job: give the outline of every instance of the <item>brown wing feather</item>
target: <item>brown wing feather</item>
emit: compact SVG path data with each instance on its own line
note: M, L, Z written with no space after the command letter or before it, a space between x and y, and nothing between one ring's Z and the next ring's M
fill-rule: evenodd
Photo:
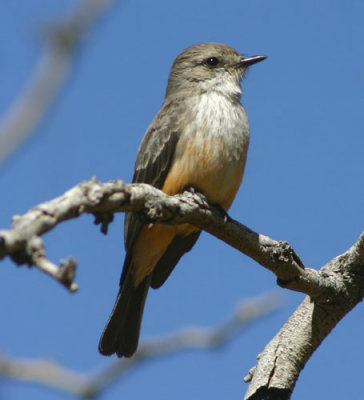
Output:
M166 251L156 265L154 269L152 274L150 286L154 289L161 287L167 279L171 273L181 257L187 252L191 250L200 235L201 231L198 231L184 237L177 235L169 246Z
M133 247L143 225L142 221L134 214L128 213L125 219L125 246L127 251L121 276L119 293L113 310L100 340L99 350L102 354L109 355L116 353L119 357L124 356L129 357L136 351L145 301L150 284L154 288L161 286L167 278L182 255L191 249L198 237L199 231L185 237L178 236L174 239L156 266L155 274L148 276L135 288L132 273L132 255ZM140 146L137 157L133 182L138 183L148 183L158 188L162 188L169 171L180 135L179 120L184 117L182 105L175 102L171 104L165 104L150 126ZM172 113L167 110L172 106L178 108Z
M153 121L147 131L139 148L135 165L135 170L133 178L133 183L148 183L158 188L162 187L169 170L180 134L178 127L178 120L177 116L181 115L182 111L178 113L172 113L174 117L170 116L169 109L173 104L167 102L162 108ZM127 253L131 251L143 225L142 221L133 213L127 213L125 217L124 234L125 246ZM124 280L129 268L128 255L125 261L120 283ZM173 102L176 107L181 106Z

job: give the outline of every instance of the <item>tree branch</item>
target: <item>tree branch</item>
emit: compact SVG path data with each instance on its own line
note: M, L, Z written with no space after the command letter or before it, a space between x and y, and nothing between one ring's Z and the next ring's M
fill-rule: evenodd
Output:
M12 229L0 231L0 259L8 255L18 264L27 263L45 271L71 290L76 290L73 282L74 262L69 262L70 273L54 268L54 264L45 262L46 256L40 236L52 229L60 222L77 217L84 213L96 214L96 223L101 224L101 230L105 232L114 212L136 212L146 223L151 224L158 222L172 224L189 223L214 235L253 259L276 275L280 286L309 295L295 312L277 335L267 346L259 357L258 364L250 371L246 381L252 381L245 399L289 399L300 371L314 351L334 327L364 296L364 232L353 247L343 254L335 258L318 271L306 268L288 243L275 240L254 231L232 219L219 209L210 205L203 195L190 190L175 196L168 196L161 191L147 184L127 184L121 181L113 181L103 184L93 179L75 186L60 197L35 207L25 214L14 218Z
M82 374L65 368L52 361L16 359L0 355L0 375L4 377L41 384L56 389L85 398L95 397L113 382L122 378L142 362L181 352L190 349L213 350L226 344L248 327L252 323L261 318L274 312L280 305L280 299L274 294L270 294L263 297L242 302L237 305L229 318L224 322L215 328L211 329L196 327L187 328L170 335L143 342L132 359L117 359L96 373Z
M364 298L364 233L362 233L355 245L343 254L333 259L319 271L322 278L327 280L327 285L332 284L332 293L336 288L337 292L336 301L328 298L326 303L315 302L307 296L287 322L258 357L258 364L252 368L245 380L251 382L244 400L272 400L277 399L284 400L290 398L299 374L312 354L340 320L358 304Z
M54 268L54 263L48 267L44 261L45 253L40 236L52 229L60 222L74 218L84 213L92 213L96 215L96 222L102 224L102 231L106 231L108 222L112 220L111 215L116 212L125 212L129 211L138 212L143 219L148 223L160 222L172 224L190 223L214 235L252 258L276 274L281 285L296 290L312 293L319 291L319 282L316 271L305 269L302 263L291 247L285 242L276 241L266 236L258 234L241 224L233 220L219 210L208 204L204 196L193 191L187 191L182 194L174 196L168 196L161 191L147 184L127 184L121 181L113 181L103 184L94 179L81 183L54 200L38 205L22 216L14 216L12 229L0 231L0 259L8 255L19 265L24 264L33 265L39 267L39 260L43 260L41 269L50 275L59 280L59 275ZM72 283L72 278L60 282L69 288Z
M38 265L37 259L40 253L44 259L45 254L40 236L52 229L59 223L79 216L84 213L92 213L96 215L96 223L102 223L102 231L107 231L107 223L112 220L112 213L135 211L148 223L162 222L172 224L190 223L208 232L257 261L261 265L275 273L281 286L289 289L306 293L318 302L333 301L344 289L344 283L333 280L315 270L306 268L287 242L278 241L257 233L230 218L220 210L208 204L204 196L193 191L186 191L182 194L170 196L147 184L127 184L122 181L111 181L104 184L93 179L77 185L58 198L38 205L22 216L14 216L12 229L0 231L0 259L8 255L19 264ZM58 279L57 275L49 269L48 273Z
M42 119L53 103L56 96L60 91L70 72L75 53L82 40L107 7L111 4L113 0L84 0L77 6L69 16L46 30L45 44L43 52L27 85L15 100L6 114L0 121L0 163L4 160L17 146L29 136Z

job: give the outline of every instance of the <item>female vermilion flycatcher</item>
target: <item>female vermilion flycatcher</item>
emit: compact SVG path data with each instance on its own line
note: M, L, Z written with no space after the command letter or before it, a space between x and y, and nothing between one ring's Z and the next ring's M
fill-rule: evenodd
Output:
M231 205L242 180L249 142L249 125L245 110L239 102L242 93L240 85L247 67L265 59L265 56L243 57L230 46L214 43L203 43L188 48L177 57L172 67L163 106L149 127L140 146L137 157L133 182L148 183L171 195L182 192L186 187L192 187L206 196L210 203L216 204L227 210ZM120 283L120 289L114 307L99 344L99 351L105 355L132 356L137 348L143 310L149 287L158 288L164 283L183 254L190 250L198 238L200 231L194 226L187 224L174 226L157 223L150 228L138 219L136 215L130 213L126 215L125 228L125 245L127 251Z

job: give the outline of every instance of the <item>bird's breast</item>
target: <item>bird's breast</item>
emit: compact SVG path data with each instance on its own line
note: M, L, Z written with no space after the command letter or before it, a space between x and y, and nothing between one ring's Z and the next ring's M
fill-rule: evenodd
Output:
M171 167L162 190L169 194L175 194L182 191L186 187L191 186L203 192L211 203L218 204L228 210L240 185L243 175L249 141L249 127L246 114L239 102L234 102L218 94L211 94L201 95L196 103L182 119L181 124L183 128L175 152Z

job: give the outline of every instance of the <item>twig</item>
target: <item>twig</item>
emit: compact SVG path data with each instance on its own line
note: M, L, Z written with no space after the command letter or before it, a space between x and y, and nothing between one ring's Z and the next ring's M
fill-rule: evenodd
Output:
M0 376L25 381L29 381L44 385L82 397L87 398L95 397L113 382L122 378L135 367L144 361L149 361L164 356L178 353L190 349L212 350L227 344L253 322L270 314L280 307L280 298L275 294L271 294L239 303L233 313L225 322L213 329L208 329L196 327L185 329L170 335L143 342L132 359L115 360L103 369L96 373L82 374L65 368L54 362L43 360L26 360L0 356Z
M48 29L43 52L27 85L18 96L0 122L0 163L22 142L31 134L52 105L56 96L69 75L75 52L88 31L92 28L101 15L112 2L112 0L83 0L67 18Z

